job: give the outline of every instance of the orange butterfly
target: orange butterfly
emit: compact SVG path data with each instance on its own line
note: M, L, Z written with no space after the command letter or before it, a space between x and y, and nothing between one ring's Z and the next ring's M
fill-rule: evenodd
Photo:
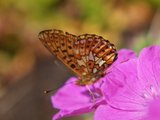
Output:
M69 33L68 32L64 32L60 30L53 29L51 30L45 30L40 32L39 34L39 38L46 48L62 62L76 74L79 78L77 82L77 84L82 86L92 84L99 80L99 78L103 77L105 74L105 69L109 67L117 58L117 52L115 46L107 40L106 41L103 37L93 34L85 34L77 36Z

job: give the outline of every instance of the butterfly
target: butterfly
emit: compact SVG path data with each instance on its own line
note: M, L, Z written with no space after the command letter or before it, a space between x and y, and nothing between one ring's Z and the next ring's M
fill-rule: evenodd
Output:
M117 52L115 46L107 40L106 41L103 37L93 34L83 34L78 36L71 34L70 33L55 29L51 29L49 30L45 30L40 32L39 34L39 38L40 40L47 49L63 63L75 73L79 78L76 83L78 85L83 86L95 83L97 81L106 74L105 69L109 67L117 58Z

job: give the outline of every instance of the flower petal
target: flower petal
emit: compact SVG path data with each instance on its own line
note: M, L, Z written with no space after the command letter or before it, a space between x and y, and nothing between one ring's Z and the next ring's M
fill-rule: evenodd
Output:
M139 84L139 80L137 78L137 70L136 66L137 64L136 59L132 59L128 61L121 64L117 65L107 77L105 82L102 87L102 91L103 91L106 97L107 103L113 107L118 108L123 110L132 111L136 111L145 110L144 106L143 108L144 99L141 95L142 88L141 87Z
M95 113L94 120L141 120L142 116L144 116L144 112L129 112L112 108L110 106L104 105L100 105L102 106L99 106Z
M131 59L135 59L136 57L136 55L134 51L127 49L122 49L118 51L118 55L117 60L110 66L111 67L106 69L106 73L109 73L112 71L112 67L113 68L120 64L124 62L126 62ZM109 74L105 75L107 76Z
M112 68L113 68L120 64L124 62L127 62L128 60L136 58L136 55L134 51L127 49L122 49L118 51L118 55L117 59L110 67L106 69L106 73L110 72L111 70L112 72Z
M75 115L73 116L78 115L85 113L91 112L93 109L91 108L87 109L89 108L81 108L83 109L73 110L74 111L61 110L56 114L54 115L52 119L55 120L62 119L60 118L72 116Z
M153 46L145 48L144 48L140 54L140 56L138 60L138 75L140 82L141 86L145 86L143 87L150 86L154 86L156 90L160 87L160 75L159 77L160 73L160 46Z
M59 113L58 113L52 118L54 119L58 119L62 117L74 115L81 114L93 111L99 104L103 104L104 102L104 98L101 99L101 98L94 102L93 103L93 99L88 90L85 86L79 86L72 82L78 79L75 78L70 78L63 87L59 89L55 95L51 97L52 103L54 108L60 109Z
M68 83L58 90L58 91L55 95L51 97L52 101L54 107L59 109L70 110L77 109L79 108L88 106L91 102L91 96L90 98L89 94L84 94L86 90L86 89L87 88L83 87L70 83ZM76 80L76 78L72 78L68 81Z
M134 51L127 49L122 49L118 51L118 59L114 62L114 66L120 63L127 61L132 58L136 58L136 55Z
M160 120L160 98L153 100L150 104L147 116L146 118L149 118L146 120Z
M111 72L107 75L103 85L102 90L105 96L106 96L106 100L108 104L107 108L106 105L98 107L96 111L95 120L119 120L117 119L124 120L132 119L141 120L158 120L159 116L159 106L157 105L159 101L151 107L153 110L149 108L151 102L153 102L156 98L160 96L160 53L160 47L158 46L153 46L143 49L138 60L136 59L131 59L126 62L123 62L114 67ZM152 110L150 111L148 113L148 110ZM156 116L155 118L152 116ZM102 114L101 116L99 115Z

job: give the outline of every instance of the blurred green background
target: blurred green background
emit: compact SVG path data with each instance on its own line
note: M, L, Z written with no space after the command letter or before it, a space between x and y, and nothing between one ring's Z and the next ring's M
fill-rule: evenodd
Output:
M78 35L85 33L94 33L100 35L114 43L118 49L125 48L129 48L134 50L138 53L143 47L154 44L160 44L160 0L33 0L1 0L0 3L0 120L49 120L57 110L53 109L51 104L50 97L52 94L43 95L43 90L52 89L56 89L63 85L64 82L72 75L69 70L65 70L61 65L57 65L55 60L39 41L37 35L42 30L53 28L60 29ZM91 120L93 115L84 115L84 116L66 118L63 120ZM63 72L64 76L61 75Z

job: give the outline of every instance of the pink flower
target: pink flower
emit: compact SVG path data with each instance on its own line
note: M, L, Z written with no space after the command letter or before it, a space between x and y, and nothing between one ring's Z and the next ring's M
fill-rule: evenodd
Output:
M103 85L102 90L105 94L106 100L108 104L109 105L100 105L96 110L94 118L96 120L160 120L160 46L150 46L152 47L144 48L142 51L138 59L132 59L128 61L118 65L114 68L113 68L111 73L108 75L107 79Z
M73 83L73 81L77 80L76 78L72 78L68 80L64 86L58 90L56 94L51 97L52 103L53 103L53 107L59 109L59 111L55 116L54 114L53 120L56 120L61 118L64 117L76 115L82 114L94 111L98 108L99 105L103 105L107 104L104 97L102 92L101 91L101 87L103 83L106 79L106 77L103 78L93 85L89 86L93 93L96 98L96 100L94 103L90 94L89 93L88 89L85 88L87 87L78 86ZM117 65L130 59L131 58L135 58L135 54L133 51L129 50L120 50L118 54L118 58L114 64L112 65L113 67ZM110 67L109 71L111 71L112 68Z

